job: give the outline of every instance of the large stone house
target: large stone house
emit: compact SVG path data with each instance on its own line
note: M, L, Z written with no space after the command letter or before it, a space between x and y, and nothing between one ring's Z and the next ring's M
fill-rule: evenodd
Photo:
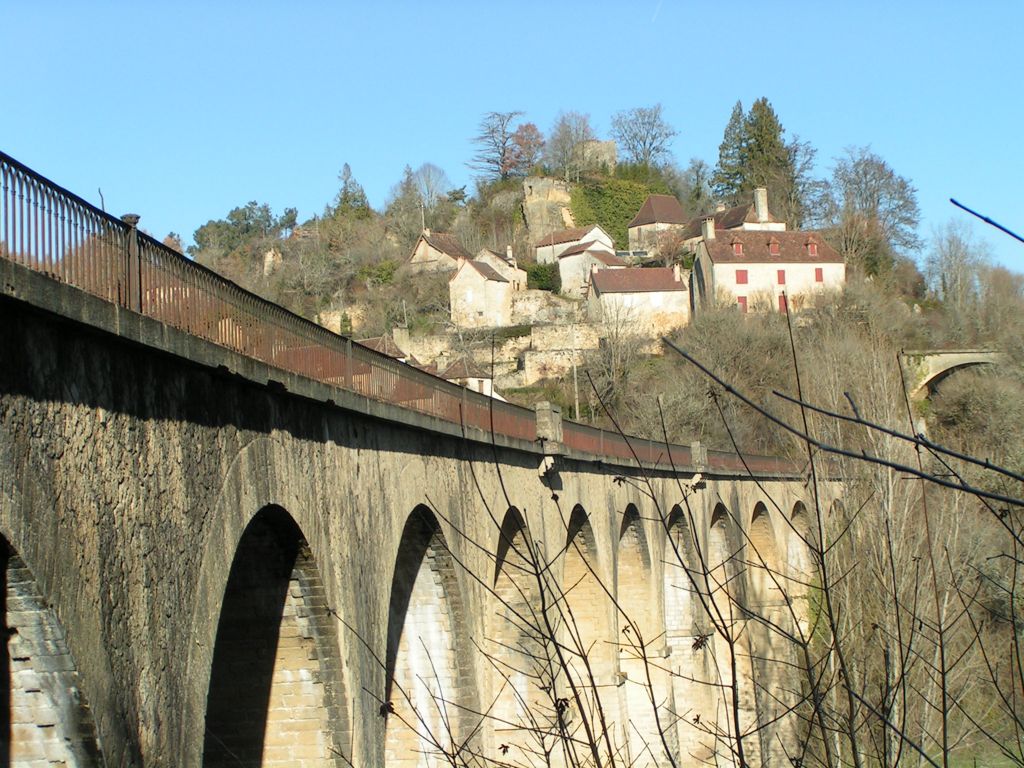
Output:
M660 237L664 232L672 230L682 230L688 223L684 210L678 200L673 195L657 195L651 194L646 200L627 228L629 247L630 251L646 251L650 253L656 252Z
M628 266L627 262L598 242L587 242L572 247L559 254L558 262L562 294L584 298L589 288L592 272L610 269L623 269Z
M536 245L536 261L540 264L551 264L556 263L559 255L568 250L586 243L602 246L607 252L615 253L614 242L611 236L598 225L594 225L586 227L578 227L556 231L542 238Z
M511 325L513 284L484 261L470 259L463 261L449 281L450 307L451 320L456 326L466 328L495 327Z
M678 265L673 268L636 268L596 271L592 277L592 288L588 297L588 315L592 322L623 323L646 335L659 336L684 326L689 322L690 298L687 282Z
M424 229L414 246L408 264L412 272L434 272L456 270L459 266L460 260L468 260L472 257L453 235L445 233L436 233L428 229Z
M703 235L698 244L692 274L693 303L695 311L717 302L735 303L741 311L787 311L802 309L811 293L840 288L845 282L846 269L844 259L815 232L755 231L736 231L717 232L707 219Z
M511 246L508 246L504 255L486 248L480 250L473 259L478 262L486 264L511 283L514 291L526 290L527 284L527 274L525 270L518 268L517 261L513 255Z

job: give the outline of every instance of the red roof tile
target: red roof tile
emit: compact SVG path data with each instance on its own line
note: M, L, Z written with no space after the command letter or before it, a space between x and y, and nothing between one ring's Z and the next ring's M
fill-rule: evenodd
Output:
M460 257L469 260L473 258L452 234L445 233L425 232L420 235L431 247L456 259Z
M736 231L704 242L714 263L843 263L843 258L815 232L806 231L800 232ZM769 246L772 241L779 243L779 254L771 255ZM817 255L812 256L809 252L808 243L817 243ZM734 242L742 245L742 254L736 254L733 246Z
M754 203L749 203L691 219L683 232L683 238L688 239L702 236L702 221L713 215L715 230L731 230L740 228L744 223L754 223L758 221ZM778 223L777 219L769 213L766 222L773 223Z
M487 280L506 283L509 281L499 273L492 267L486 263L473 260L469 260L464 263L472 268Z
M670 268L659 267L657 268L636 268L616 270L600 270L593 273L591 277L593 287L597 293L627 293L644 292L687 291L686 282L676 280L674 270Z
M484 379L492 379L491 375L473 361L464 358L456 361L449 365L441 375L441 377L450 381L452 380L473 378Z
M628 228L657 223L676 224L683 224L687 223L684 210L678 200L673 195L656 195L652 194L646 199L638 213L629 224Z

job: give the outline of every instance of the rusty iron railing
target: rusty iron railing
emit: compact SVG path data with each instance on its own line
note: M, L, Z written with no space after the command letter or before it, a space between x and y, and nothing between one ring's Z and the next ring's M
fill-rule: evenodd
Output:
M520 440L537 441L536 419L532 410L481 395L366 348L261 298L137 230L137 216L113 217L0 151L0 256L112 303L264 363L369 398L454 423ZM691 466L690 448L630 437L567 421L562 432L565 446L576 451L619 459L637 458L645 465ZM756 471L792 473L797 469L786 460L758 456L747 458L748 465ZM744 464L733 454L713 452L708 468L741 471Z

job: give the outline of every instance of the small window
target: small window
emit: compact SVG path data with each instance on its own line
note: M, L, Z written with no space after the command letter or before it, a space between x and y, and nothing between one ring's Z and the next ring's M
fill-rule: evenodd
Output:
M819 283L823 283L823 268L815 268L815 282Z
M777 270L777 281L779 285L786 285L786 275L785 270Z
M739 308L741 313L746 313L748 308L747 305L747 296L737 296L737 304Z
M743 255L743 244L740 242L735 242L731 245L733 245L733 255Z
M780 253L780 244L776 241L771 241L769 244L769 249L770 255L774 256L778 256Z
M735 281L737 285L744 285L748 283L748 271L745 269L736 269L736 277Z
M785 294L779 294L778 300L779 312L784 314L788 312L787 298Z
M813 242L808 242L807 247L808 255L813 257L818 255L817 243Z

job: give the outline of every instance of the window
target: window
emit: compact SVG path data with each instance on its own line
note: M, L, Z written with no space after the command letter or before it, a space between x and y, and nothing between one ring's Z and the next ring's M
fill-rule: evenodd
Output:
M732 247L733 245L733 255L743 255L743 244L740 242L733 242Z
M777 270L777 281L779 285L786 285L786 277L785 270Z
M741 313L747 313L747 296L737 296L737 304L739 308Z
M784 314L788 312L787 298L785 294L780 294L778 297L779 312Z
M818 254L817 247L817 243L813 242L808 242L807 245L808 256L817 256Z
M770 255L778 256L780 252L780 244L776 241L771 241L769 244L769 249Z
M815 282L819 283L823 283L823 268L815 268Z
M735 281L737 285L744 285L748 283L748 271L745 269L737 269Z

